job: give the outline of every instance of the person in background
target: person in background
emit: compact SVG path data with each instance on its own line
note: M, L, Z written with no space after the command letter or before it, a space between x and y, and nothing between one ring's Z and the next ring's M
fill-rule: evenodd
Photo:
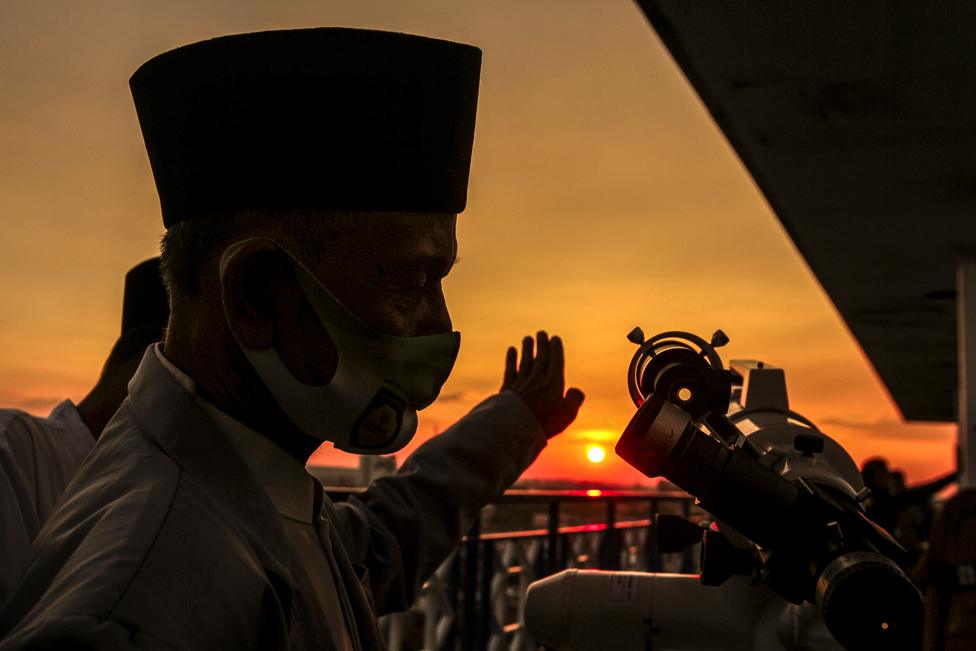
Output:
M861 473L866 487L871 490L871 496L866 506L866 515L900 541L910 551L909 566L917 560L919 551L927 537L934 513L931 501L935 495L957 481L958 475L957 470L928 483L910 487L906 486L903 472L890 469L886 459L878 457L867 460L862 466Z
M553 437L575 420L584 394L565 385L563 342L541 331L507 352L501 388L451 427L421 445L394 475L377 479L363 492L334 505L304 465L323 442L356 454L389 454L405 447L417 430L417 412L432 403L452 370L460 346L441 286L457 258L456 216L465 208L482 52L468 45L391 32L335 28L316 28L224 36L163 53L143 65L130 80L166 224L161 258L172 311L164 342L148 349L120 409L83 465L38 540L28 570L0 615L0 649L76 648L381 650L376 616L406 609L471 526L479 511L513 483Z
M168 316L167 298L160 274L159 258L153 258L133 267L125 277L121 333L106 361L96 384L77 405L70 400L63 401L45 418L14 409L0 409L0 550L0 605L4 602L27 563L31 544L50 515L63 491L127 394L127 385L148 346L162 339Z
M964 488L948 500L936 516L932 527L930 545L923 556L917 578L925 599L925 612L924 651L971 651L976 645L976 489Z

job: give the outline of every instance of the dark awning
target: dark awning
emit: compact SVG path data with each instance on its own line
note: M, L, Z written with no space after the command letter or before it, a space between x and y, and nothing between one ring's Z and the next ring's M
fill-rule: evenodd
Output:
M976 3L962 0L931 4L905 0L835 0L777 2L753 0L639 0L639 4L745 165L874 366L907 420L955 421L956 414L955 269L961 259L976 259Z

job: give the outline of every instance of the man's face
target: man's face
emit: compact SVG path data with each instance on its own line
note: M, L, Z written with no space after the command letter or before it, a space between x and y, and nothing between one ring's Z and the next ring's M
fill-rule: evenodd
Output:
M339 236L317 261L309 260L310 269L341 303L365 322L383 333L399 336L416 336L448 332L453 329L442 288L442 281L454 265L457 255L456 216L445 214L421 214L377 213L363 218L370 221L361 229L355 228Z
M302 261L345 307L367 324L383 333L396 336L417 336L449 332L453 329L440 283L456 261L456 215L378 213L362 217L362 227L353 219L352 226L326 238L320 252L305 251ZM224 280L228 289L222 290L225 315L233 331L249 346L260 348L274 345L289 370L302 382L315 387L330 382L337 368L338 356L334 343L293 275L278 278L283 284L263 288L247 283L248 272L232 263Z

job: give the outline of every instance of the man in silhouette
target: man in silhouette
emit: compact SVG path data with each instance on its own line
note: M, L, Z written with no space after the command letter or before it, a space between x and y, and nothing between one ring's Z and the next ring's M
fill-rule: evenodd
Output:
M866 514L876 523L894 535L906 546L913 547L926 538L932 517L931 498L958 480L958 472L954 471L930 482L909 487L905 485L904 476L900 471L891 471L885 458L876 457L868 460L862 465L861 473L866 487L871 490L871 497L866 506ZM921 510L922 514L913 524L910 517L912 510Z
M407 608L426 579L445 559L483 506L502 492L575 417L584 396L577 389L564 390L563 344L542 331L507 353L501 391L410 456L396 475L378 479L363 494L334 505L303 466L322 441L360 454L387 454L403 447L416 430L416 412L434 401L459 350L440 284L456 260L455 218L465 205L481 53L471 46L395 33L324 28L239 35L193 44L158 56L136 71L131 83L167 226L162 255L172 312L165 342L148 350L130 386L130 394L83 467L37 544L31 567L0 617L1 648L381 649L374 616Z
M0 563L0 605L4 602L27 563L31 544L54 509L55 503L127 394L127 385L148 346L162 339L168 314L167 296L160 275L159 258L152 258L132 268L125 278L121 333L105 363L97 383L77 405L70 400L63 401L44 419L13 408L0 410L0 547L3 559Z

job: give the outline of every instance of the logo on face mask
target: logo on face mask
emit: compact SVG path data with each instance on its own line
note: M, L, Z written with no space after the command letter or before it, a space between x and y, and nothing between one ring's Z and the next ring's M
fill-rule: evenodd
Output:
M365 449L383 449L396 437L402 426L404 412L406 408L406 404L400 397L383 387L376 395L354 426L351 441L353 445Z
M221 262L221 279L230 260L247 245L262 240L270 242L287 255L304 294L334 344L338 358L336 371L328 385L310 386L295 378L274 347L253 350L238 341L240 348L263 383L292 422L309 437L333 442L336 448L358 454L388 454L405 447L417 429L417 411L432 403L452 370L460 346L460 333L452 332L414 337L398 337L382 333L362 321L338 301L318 279L285 249L267 238L253 238L232 245L224 252Z

